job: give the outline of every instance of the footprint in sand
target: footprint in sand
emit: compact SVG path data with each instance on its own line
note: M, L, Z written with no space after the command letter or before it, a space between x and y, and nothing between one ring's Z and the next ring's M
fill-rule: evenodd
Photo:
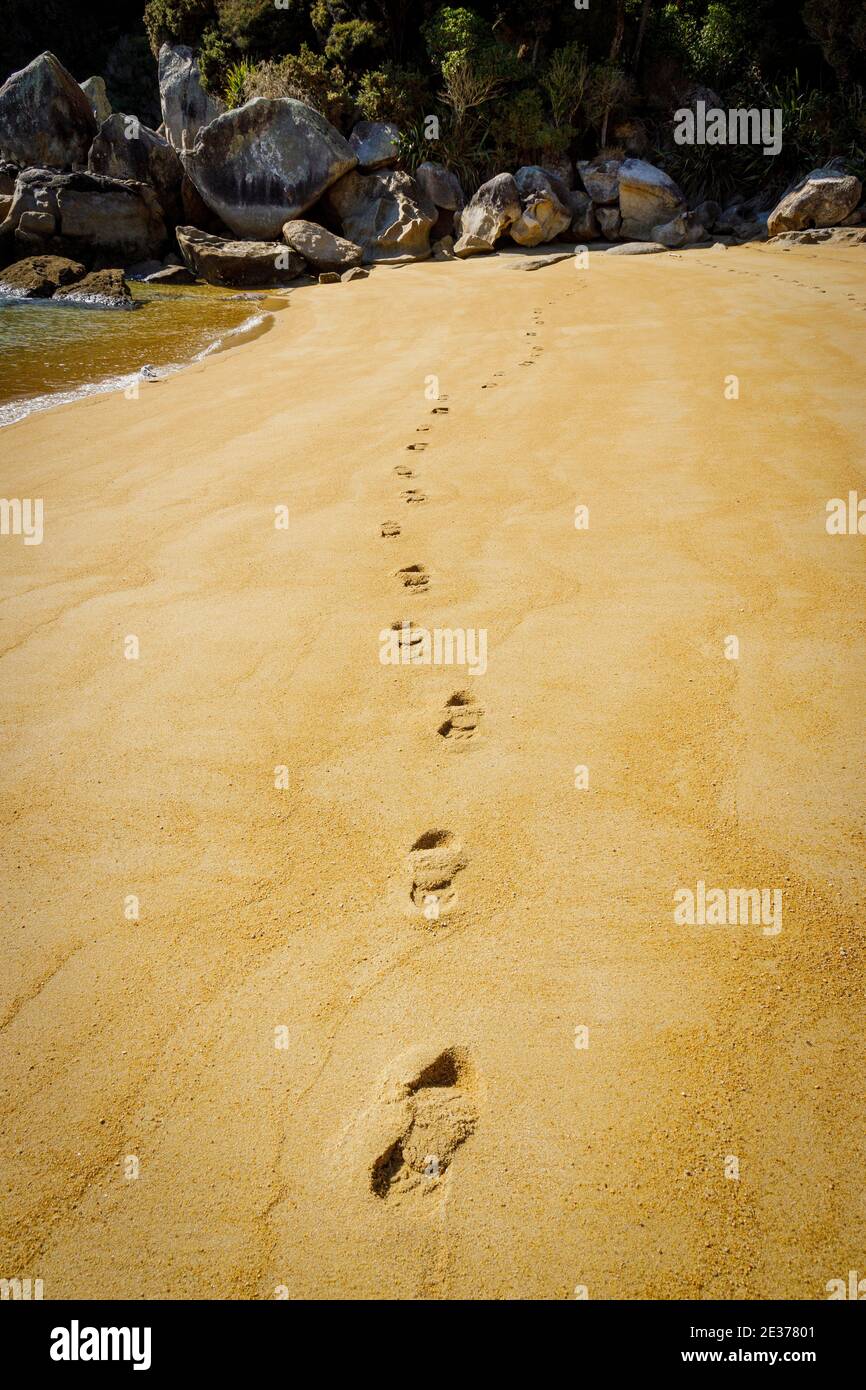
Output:
M449 407L443 406L437 406L432 409L431 414L436 415L440 415L444 414L449 413Z
M402 494L403 500L409 504L420 504L426 502L426 494L418 489L413 488L405 490Z
M404 465L397 465L394 470L399 476L408 478L414 476L414 470Z
M465 858L460 840L451 832L446 830L431 830L419 837L412 846L408 858L411 880L410 898L427 921L435 924L443 915L456 907L457 893L453 886L453 879L465 866Z
M534 361L530 358L519 363L520 366L527 366L534 365Z
M430 640L427 628L416 626L412 619L402 619L391 624L391 631L395 634L400 657L399 665L418 664L424 662L425 654L425 639Z
M464 743L474 736L484 711L470 691L460 690L451 695L446 703L444 711L444 721L438 728L439 735L456 743Z
M428 442L424 441L418 441L416 442L412 442L405 446L407 450L414 451L425 451L428 447Z
M413 1201L422 1201L440 1190L458 1148L471 1136L478 1122L478 1110L474 1099L475 1079L468 1055L463 1048L447 1048L437 1054L417 1049L405 1059L404 1067L395 1067L384 1088L384 1095L367 1121L384 1130L390 1127L394 1135L370 1165L369 1190L376 1199L398 1203L411 1196ZM405 1079L398 1079L401 1069Z
M386 520L381 524L380 533L383 538L393 538L401 535L401 528L399 524L395 522Z
M423 565L413 564L400 569L396 572L396 576L405 587L417 592L428 588L430 575Z

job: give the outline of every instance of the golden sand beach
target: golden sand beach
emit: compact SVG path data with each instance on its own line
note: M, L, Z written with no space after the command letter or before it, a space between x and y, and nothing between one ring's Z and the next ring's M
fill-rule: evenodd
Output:
M30 417L0 434L4 496L45 499L42 545L3 536L4 953L0 1018L4 1272L44 1280L45 1298L817 1299L862 1258L866 1225L863 1191L863 758L865 537L827 534L827 501L866 491L866 258L862 247L749 247L560 263L526 274L517 255L376 271L364 282L294 290L268 333L169 379ZM677 923L674 894L698 887L781 892L781 926ZM486 666L380 659L393 623L407 651L406 621L428 633L485 634Z

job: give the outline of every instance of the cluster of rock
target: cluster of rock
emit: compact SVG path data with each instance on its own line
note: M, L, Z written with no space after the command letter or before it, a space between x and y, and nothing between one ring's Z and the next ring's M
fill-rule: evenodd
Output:
M400 168L400 131L388 122L360 122L346 139L315 110L297 100L256 98L230 111L204 91L192 50L165 44L158 56L162 125L153 131L128 115L111 111L102 78L90 78L80 86L49 52L8 78L0 93L0 267L27 258L61 258L94 272L125 267L132 278L176 282L195 277L220 286L279 286L311 272L327 282L361 276L370 265L471 257L510 243L529 248L557 241L636 251L685 247L714 239L741 241L863 221L860 181L838 169L815 170L768 212L757 199L723 208L709 201L692 208L669 175L641 157L601 158L577 164L561 158L553 169L530 165L489 179L467 202L456 174L434 161L422 163L412 175ZM15 283L8 271L0 271L3 284Z

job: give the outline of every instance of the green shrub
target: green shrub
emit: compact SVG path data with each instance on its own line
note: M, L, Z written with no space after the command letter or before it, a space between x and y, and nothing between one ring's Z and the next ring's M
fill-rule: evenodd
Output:
M402 127L411 125L427 112L432 103L429 83L421 72L413 68L405 68L392 64L387 64L381 67L363 74L357 89L355 100L358 110L365 119L376 121L393 121Z
M213 0L149 0L144 9L144 23L152 51L156 56L163 42L180 43L192 46L197 45L204 30L217 19Z

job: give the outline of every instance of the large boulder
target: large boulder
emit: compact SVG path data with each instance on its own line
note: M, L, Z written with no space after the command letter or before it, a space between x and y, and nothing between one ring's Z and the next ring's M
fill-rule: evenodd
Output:
M112 115L112 108L108 97L104 79L100 76L93 76L81 83L81 88L90 103L97 125L100 125Z
M0 273L0 293L23 298L44 298L52 296L59 287L81 279L85 274L85 265L63 257L49 255L30 257L10 265Z
M513 177L507 173L502 173L481 185L460 214L459 223L460 238L454 246L457 257L492 250L497 239L507 231L520 217L523 210L517 186Z
M318 272L335 272L361 265L363 251L360 246L336 235L320 225L303 219L296 219L285 223L282 230L283 239L288 246L299 254Z
M619 171L619 200L622 219L622 237L638 240L650 240L653 227L668 223L687 210L687 202L680 188L664 171L641 159L629 158L622 162Z
M228 287L264 288L284 285L297 277L305 268L304 259L281 242L232 240L205 233L193 227L177 227L176 237L185 262L192 273L209 284Z
M158 74L161 108L166 138L177 149L185 149L192 146L201 128L208 124L225 110L224 104L203 89L196 56L187 46L164 43L160 48L158 60Z
M395 165L399 157L398 141L400 132L395 124L388 122L362 121L354 126L349 138L350 145L357 158L359 169L364 172L371 172L380 168Z
M133 180L153 185L168 221L174 224L182 219L181 183L184 176L183 166L175 149L164 139L132 117L118 113L112 115L100 126L88 156L88 172L125 180Z
M423 194L439 209L453 212L462 209L465 203L465 198L460 181L456 174L441 164L430 161L424 161L417 167L414 177Z
M436 208L425 196L412 178L405 172L392 170L366 175L351 170L330 188L325 200L328 210L340 220L344 231L351 241L362 248L364 264L425 260L430 254L430 231L436 220Z
M534 194L527 200L520 218L509 228L509 234L517 244L529 247L552 241L569 227L572 219L570 211L552 196L543 194Z
M159 256L168 237L161 207L153 189L140 182L124 181L86 173L60 173L45 169L28 169L18 176L11 208L3 227L17 229L25 212L49 213L54 218L56 233L66 251L89 261L96 255L111 254L124 264Z
M600 206L612 206L617 202L619 194L619 173L622 161L614 158L604 158L598 157L590 161L578 161L577 168L585 190L594 203Z
M522 200L527 200L534 195L541 195L557 199L562 206L567 209L569 194L568 186L553 172L540 166L530 165L519 168L513 177Z
M129 287L124 278L122 270L116 269L105 269L89 273L76 282L59 288L53 295L54 300L79 304L91 307L134 308L134 303Z
M256 98L236 109L225 113L200 130L194 146L184 156L185 169L207 206L240 238L278 238L284 222L298 217L315 203L330 186L355 167L357 159L349 144L319 113L303 103L290 98L270 99Z
M96 132L96 122L89 100L79 85L52 53L44 52L20 71L13 72L0 89L0 154L23 167L37 165L64 169L85 164L89 147Z
M569 204L569 191L561 180L554 174L538 166L525 166L517 170L514 179L523 203L523 210L519 219L509 229L510 236L519 245L530 247L553 240L571 226L572 216Z
M782 198L770 214L768 224L769 235L774 236L784 232L805 230L839 225L859 204L863 186L856 176L831 168L820 168L812 171Z

